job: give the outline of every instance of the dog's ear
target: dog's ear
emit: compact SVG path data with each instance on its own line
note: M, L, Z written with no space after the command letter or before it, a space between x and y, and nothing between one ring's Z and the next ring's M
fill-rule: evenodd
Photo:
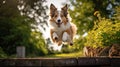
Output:
M56 8L52 3L50 6L50 10L55 10Z
M54 13L57 9L52 3L50 6L50 16L53 17L54 15Z
M66 10L67 12L68 7L67 3L63 8L62 6L62 10Z
M67 17L68 11L68 5L66 4L65 6L61 8L63 12L65 17Z

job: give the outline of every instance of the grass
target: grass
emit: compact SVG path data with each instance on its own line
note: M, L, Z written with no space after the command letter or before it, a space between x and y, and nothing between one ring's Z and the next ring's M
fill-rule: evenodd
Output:
M25 57L28 58L74 58L83 57L83 55L82 51L76 51L78 52L68 53L62 53L52 54L44 56L36 56L32 55ZM16 58L16 55L12 55L8 57L5 58Z
M48 55L44 57L53 58L69 58L78 57L82 57L83 56L82 51L78 51L79 52L68 53L64 53L58 54Z

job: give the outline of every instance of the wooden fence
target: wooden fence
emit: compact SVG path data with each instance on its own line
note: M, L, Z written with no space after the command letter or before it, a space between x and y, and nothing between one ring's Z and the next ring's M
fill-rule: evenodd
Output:
M0 59L0 67L5 66L30 66L45 67L64 67L69 66L67 67L71 66L74 67L72 66L76 67L75 66L79 67L77 66L82 67L92 67L90 66L95 67L120 67L120 58L118 57L111 57L113 58L107 57L81 57L77 58L16 58L4 59Z

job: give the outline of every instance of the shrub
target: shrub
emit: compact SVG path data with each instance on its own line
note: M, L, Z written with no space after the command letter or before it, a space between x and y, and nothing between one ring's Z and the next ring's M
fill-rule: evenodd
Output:
M86 38L87 41L86 41L85 45L95 47L101 46L102 47L111 45L113 43L120 43L120 22L118 22L112 23L114 22L109 19L101 18L103 19L99 19L99 21L97 21L93 24L95 24L93 29L92 30L88 32L88 36Z
M6 58L7 56L4 51L3 51L1 47L0 48L0 58Z

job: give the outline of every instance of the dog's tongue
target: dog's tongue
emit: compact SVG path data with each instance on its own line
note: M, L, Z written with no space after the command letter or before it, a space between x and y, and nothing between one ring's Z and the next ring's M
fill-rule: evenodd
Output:
M61 23L57 23L58 27L60 27Z

